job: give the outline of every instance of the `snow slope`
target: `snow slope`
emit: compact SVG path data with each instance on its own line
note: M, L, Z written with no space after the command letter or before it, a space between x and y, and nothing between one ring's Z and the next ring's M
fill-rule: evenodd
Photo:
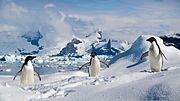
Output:
M123 53L120 53L113 57L110 62L110 68L101 68L100 76L97 78L86 77L89 75L83 71L80 71L76 69L57 73L40 75L42 76L42 81L38 81L36 78L36 83L30 86L22 87L19 84L19 78L14 81L12 80L13 76L11 75L7 76L1 75L0 78L0 99L3 101L19 101L20 98L23 101L60 101L58 100L65 101L155 101L178 101L180 98L180 82L176 82L180 80L180 65L179 61L180 57L180 51L172 46L168 46L163 45L163 41L159 38L154 36L157 40L162 50L167 57L169 61L165 61L165 64L163 68L168 68L168 71L163 71L159 73L149 73L150 69L148 63L148 59L142 60L144 61L139 62L139 58L143 52L147 51L150 44L144 40L148 39L152 35L142 35L135 41L129 50ZM84 60L80 62L83 64Z

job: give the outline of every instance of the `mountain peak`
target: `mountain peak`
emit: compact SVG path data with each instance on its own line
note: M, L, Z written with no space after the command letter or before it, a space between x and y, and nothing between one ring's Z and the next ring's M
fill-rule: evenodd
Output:
M23 38L27 39L27 42L30 42L32 45L39 46L39 40L43 38L43 35L39 32L41 31L38 30L34 31L30 31L21 36Z

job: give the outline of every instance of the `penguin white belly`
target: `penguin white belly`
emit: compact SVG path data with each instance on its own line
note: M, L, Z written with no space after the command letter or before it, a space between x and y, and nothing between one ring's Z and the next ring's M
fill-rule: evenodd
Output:
M33 65L27 65L26 67L25 65L22 71L21 78L21 84L23 85L27 85L35 83L34 82L34 70L32 66Z
M159 53L158 47L154 46L151 46L149 51L149 55L150 65L151 71L156 72L160 72L161 71L162 63L162 57Z
M91 77L97 77L99 73L100 69L100 62L98 58L96 57L94 58L92 58L91 63L91 67L90 65L89 72Z

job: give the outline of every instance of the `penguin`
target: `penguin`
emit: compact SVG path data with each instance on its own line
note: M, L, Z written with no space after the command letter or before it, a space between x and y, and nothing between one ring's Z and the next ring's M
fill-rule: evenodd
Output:
M35 57L36 59L36 56L27 56L25 59L25 61L22 66L22 67L19 72L17 72L13 79L14 81L15 79L18 75L20 75L21 83L21 85L27 85L35 83L34 82L34 75L36 75L39 79L41 82L41 78L39 74L35 71L34 70L32 63L32 61Z
M103 64L105 64L109 69L109 65L104 62L100 61L97 56L96 52L91 52L91 56L90 54L91 57L90 62L88 62L83 65L79 68L81 71L82 67L90 66L88 69L89 77L97 77L99 73L100 69L101 62Z
M163 65L163 57L167 60L166 56L165 56L160 47L158 43L157 44L157 40L153 37L151 37L146 40L147 41L151 43L151 44L149 49L150 50L144 53L143 54L141 57L141 61L144 57L149 56L150 67L152 72L160 72Z

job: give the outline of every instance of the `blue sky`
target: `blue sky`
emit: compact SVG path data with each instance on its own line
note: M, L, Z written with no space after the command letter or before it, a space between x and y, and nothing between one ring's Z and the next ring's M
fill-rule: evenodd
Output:
M67 7L69 9L73 8L85 10L89 9L94 10L111 10L119 6L117 5L119 4L116 4L120 2L117 0L50 0L52 1L48 0L32 0L26 1L18 0L14 0L19 4L27 6L25 7L39 8L43 7L45 4L52 3L58 5L56 6L61 6L58 8L62 8L62 9ZM32 5L34 6L29 6Z
M115 37L123 39L127 39L129 35L136 37L140 34L148 33L157 34L157 35L174 31L175 32L179 32L180 27L180 0L0 0L0 32L4 32L4 31L8 32L23 33L33 29L38 29L44 33L52 33L49 35L54 35L54 37L57 35L68 38L73 35L88 33L92 32L99 28L106 32L108 37Z
M127 11L122 13L127 13L139 10L140 9L150 9L154 10L159 9L165 9L163 8L170 9L172 8L177 9L175 8L179 9L180 3L180 1L178 0L12 0L16 3L26 8L26 7L32 9L42 9L44 6L45 5L49 3L55 4L57 7L58 8L64 10L64 11L68 10L77 11L75 10L84 11L88 10L95 11L108 11L106 12L112 11L110 12L116 11L116 13L123 11Z

